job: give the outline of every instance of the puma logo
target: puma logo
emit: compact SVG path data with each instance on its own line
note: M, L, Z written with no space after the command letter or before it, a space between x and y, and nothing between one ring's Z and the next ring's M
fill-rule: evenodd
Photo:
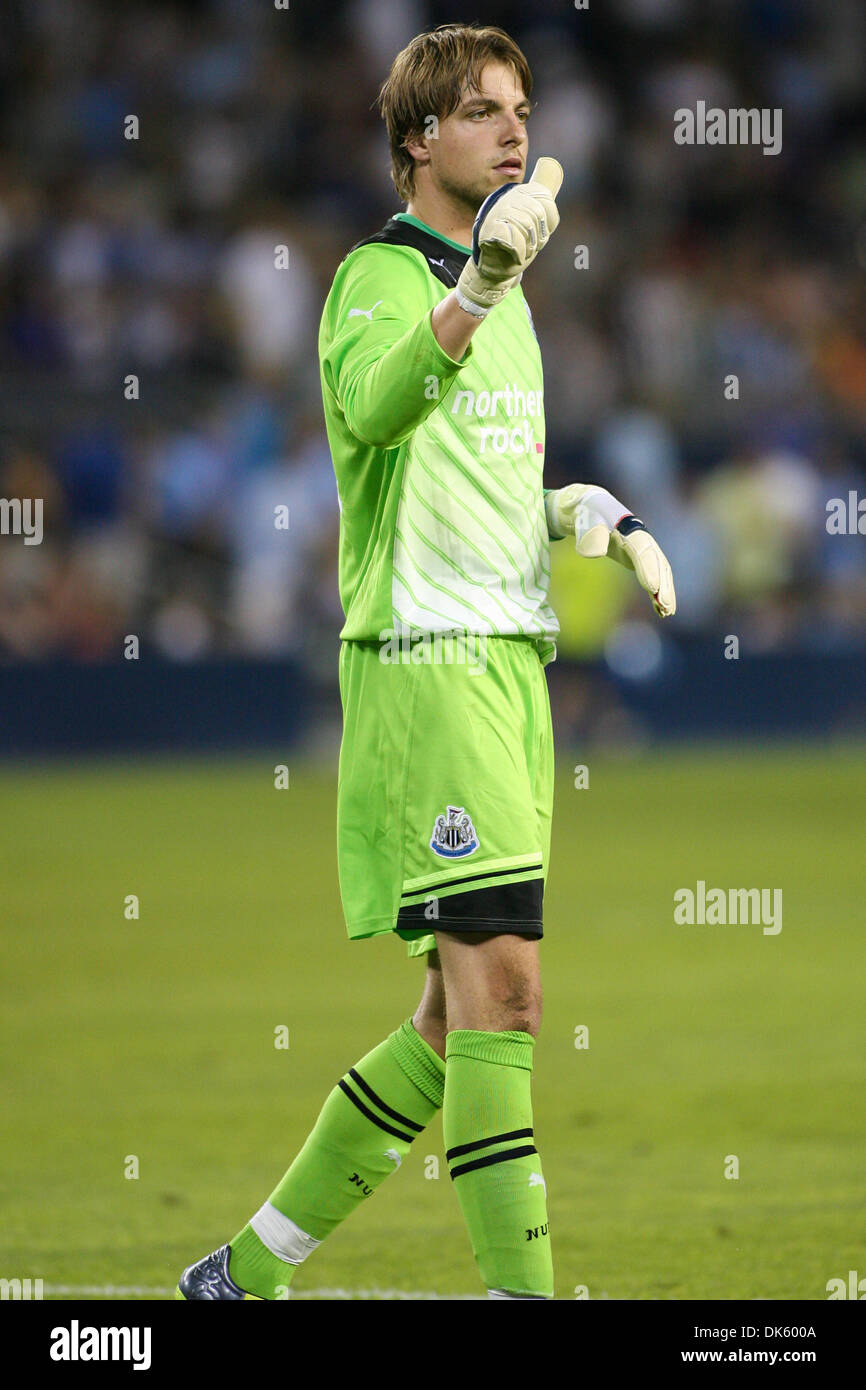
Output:
M435 260L434 258L428 257L428 261L430 265L435 265L440 267L447 272L454 283L456 284L457 280L453 273L446 264L444 258L440 260Z
M383 302L381 298L371 309L367 310L359 308L351 308L348 313L348 318L356 316L365 316L371 321L372 314L377 306Z

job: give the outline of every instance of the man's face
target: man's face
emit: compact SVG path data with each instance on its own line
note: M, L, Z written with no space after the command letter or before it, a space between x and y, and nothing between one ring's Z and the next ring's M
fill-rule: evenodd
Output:
M459 107L438 125L438 138L427 138L417 147L423 161L428 154L427 172L433 184L473 216L485 198L504 183L521 183L525 177L528 146L526 124L531 107L514 72L502 63L491 61L481 71L478 91L464 91ZM419 172L416 167L416 189Z

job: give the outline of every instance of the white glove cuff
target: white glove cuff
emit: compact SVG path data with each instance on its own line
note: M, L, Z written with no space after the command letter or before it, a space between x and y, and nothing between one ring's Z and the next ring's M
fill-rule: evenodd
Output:
M560 538L566 534L575 533L579 538L592 527L602 523L612 532L616 529L617 524L632 513L607 490L592 484L573 484L563 488L549 491L545 497L545 506L549 535L553 538Z
M462 292L458 283L455 289L455 293L459 306L466 312L478 319L484 319L490 311L489 307L480 306L467 298Z
M625 506L606 489L598 487L589 487L581 499L581 505L600 517L611 531L615 530L618 523L625 517L631 515L630 509Z

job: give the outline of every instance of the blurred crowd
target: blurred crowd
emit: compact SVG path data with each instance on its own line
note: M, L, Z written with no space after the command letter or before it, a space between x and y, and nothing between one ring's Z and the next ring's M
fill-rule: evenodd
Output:
M334 675L341 615L336 585L337 497L321 412L316 343L320 311L341 256L398 210L376 95L395 55L415 33L455 19L454 6L418 0L293 0L289 7L239 0L175 4L31 0L6 7L0 54L0 498L43 498L44 542L0 535L0 661L117 658L126 633L170 658L292 654ZM866 9L860 0L615 0L581 10L563 0L472 5L468 19L500 24L522 45L535 75L530 154L554 154L565 168L559 232L525 280L546 367L547 484L599 480L646 520L674 564L682 638L735 631L765 648L862 644L866 638L866 536L827 531L827 501L866 493ZM555 546L552 598L563 617L562 654L595 655L606 639L598 612L626 621L639 600L629 588L575 585L576 559ZM673 112L702 100L709 106L782 108L783 149L675 144ZM286 268L275 274L274 247L286 246ZM278 507L288 508L288 531L273 525Z

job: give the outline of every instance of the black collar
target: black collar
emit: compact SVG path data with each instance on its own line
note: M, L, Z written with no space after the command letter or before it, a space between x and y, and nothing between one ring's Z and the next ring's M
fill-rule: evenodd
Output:
M421 251L425 258L432 274L450 288L454 287L469 257L469 253L460 251L437 236L403 219L392 216L379 232L358 242L350 250L369 244L380 243L411 246Z

